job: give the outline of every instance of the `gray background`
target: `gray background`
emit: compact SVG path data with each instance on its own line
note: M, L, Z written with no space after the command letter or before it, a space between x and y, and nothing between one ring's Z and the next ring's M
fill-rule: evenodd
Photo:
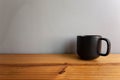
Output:
M0 0L0 53L71 53L75 51L76 36L79 35L96 34L101 35L104 37L109 38L112 44L112 48L111 52L114 53L119 53L120 51L119 46L120 48L120 0ZM105 46L103 44L103 51L105 50Z

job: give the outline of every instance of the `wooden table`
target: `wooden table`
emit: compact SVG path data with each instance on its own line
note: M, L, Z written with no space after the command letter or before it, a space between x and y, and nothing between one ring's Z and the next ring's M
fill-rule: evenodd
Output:
M0 54L0 80L120 80L120 54L110 54L110 55L106 57L102 57L102 56L95 60L87 61L82 60L78 59L78 57L74 54Z

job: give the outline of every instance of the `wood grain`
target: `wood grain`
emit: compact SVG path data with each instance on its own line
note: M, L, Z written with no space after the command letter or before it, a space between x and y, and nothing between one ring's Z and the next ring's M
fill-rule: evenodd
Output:
M110 54L110 55L106 57L102 57L102 56L95 60L87 61L81 60L74 54L0 54L0 80L120 80L120 54Z

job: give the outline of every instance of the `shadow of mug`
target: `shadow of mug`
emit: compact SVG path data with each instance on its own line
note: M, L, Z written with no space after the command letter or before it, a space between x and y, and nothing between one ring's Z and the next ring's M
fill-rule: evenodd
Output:
M71 39L67 41L65 45L64 52L65 53L75 53L76 51L76 40L75 39Z

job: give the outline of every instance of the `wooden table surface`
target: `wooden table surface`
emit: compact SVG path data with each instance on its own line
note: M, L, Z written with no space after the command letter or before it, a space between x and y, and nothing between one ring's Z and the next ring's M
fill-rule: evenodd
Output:
M105 57L103 56L102 56L97 59L89 61L80 60L75 54L0 54L0 80L120 80L120 54L110 54L110 55Z

